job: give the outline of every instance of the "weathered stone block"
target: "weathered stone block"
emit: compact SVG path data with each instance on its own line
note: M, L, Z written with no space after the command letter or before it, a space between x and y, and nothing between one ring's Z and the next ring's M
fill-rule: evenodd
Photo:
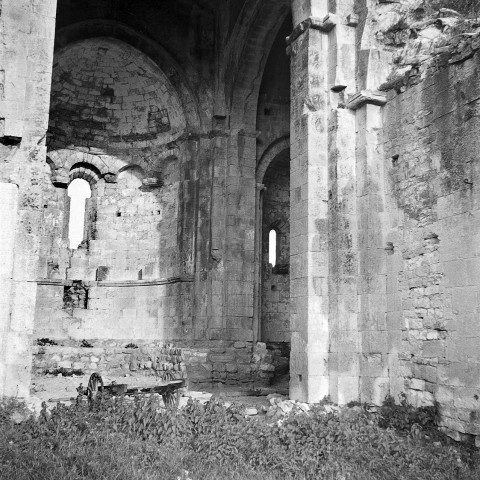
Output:
M236 356L236 363L239 364L250 364L252 361L252 354L246 354L238 353Z
M235 355L230 355L224 354L226 355L211 355L209 356L209 360L213 363L233 363L235 360Z
M427 358L432 357L445 357L445 345L444 341L440 340L430 340L423 343L423 356Z
M129 364L129 369L132 371L134 371L138 370L138 362L134 361L131 361Z
M384 377L360 377L360 398L362 402L370 402L376 405L381 405L386 396L389 392L389 379Z
M419 379L413 378L411 379L407 379L406 382L407 387L414 390L424 391L425 389L425 381Z
M260 371L263 372L274 372L275 370L275 366L270 364L264 364L260 365Z
M226 364L224 363L213 363L213 371L220 372L224 372L226 369Z
M360 375L363 377L383 377L387 376L388 372L388 365L382 354L364 354L360 356Z

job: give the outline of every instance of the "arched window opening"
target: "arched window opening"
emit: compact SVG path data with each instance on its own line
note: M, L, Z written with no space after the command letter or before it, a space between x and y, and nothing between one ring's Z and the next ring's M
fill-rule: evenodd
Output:
M91 189L89 183L85 180L80 178L76 178L69 184L68 191L68 195L70 199L69 228L69 243L71 249L77 249L80 244L84 239L86 205L86 199L91 197Z
M273 266L271 267L275 267L277 262L277 232L273 229L271 229L269 233L269 263Z

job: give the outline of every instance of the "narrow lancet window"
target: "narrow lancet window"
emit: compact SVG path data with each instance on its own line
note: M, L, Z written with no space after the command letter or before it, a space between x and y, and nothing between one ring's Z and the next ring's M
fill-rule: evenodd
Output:
M275 267L277 262L277 233L273 228L269 233L269 263L273 266L271 267Z
M71 182L68 188L68 195L70 199L69 230L69 241L71 249L77 249L80 244L84 239L86 203L86 199L91 197L91 189L89 183L83 179L77 178Z

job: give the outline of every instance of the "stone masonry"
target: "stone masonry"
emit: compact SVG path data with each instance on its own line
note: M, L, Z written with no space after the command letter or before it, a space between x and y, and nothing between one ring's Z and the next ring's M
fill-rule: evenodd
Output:
M160 377L167 372L177 378L185 378L190 388L197 389L212 389L219 384L238 387L242 389L260 392L263 386L268 386L274 378L276 369L282 370L287 360L281 348L267 347L265 343L231 342L220 341L212 342L181 342L176 344L140 341L136 343L118 340L63 341L60 345L52 345L50 340L45 343L38 339L32 347L33 357L33 380L41 380L44 375L56 376L60 375L67 376L88 374L99 371L106 375L121 377L135 375Z
M224 385L260 390L289 371L291 399L314 403L329 395L335 403L358 401L380 404L387 395L405 393L412 405L440 404L440 427L455 439L480 439L480 339L477 322L480 305L480 10L467 0L437 0L175 0L141 2L84 0L0 0L0 396L29 397L32 376L96 372L153 375L172 370L200 389ZM87 181L92 195L86 200L83 238L77 249L69 248L69 231L78 220L70 211L69 185L78 179ZM277 232L276 266L269 265L269 231Z

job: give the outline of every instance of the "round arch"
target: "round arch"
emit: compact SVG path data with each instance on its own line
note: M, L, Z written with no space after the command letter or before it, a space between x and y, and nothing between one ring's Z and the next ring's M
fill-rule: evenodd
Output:
M67 149L56 150L48 151L47 158L47 162L50 167L52 175L52 183L57 186L62 187L66 187L71 179L71 170L78 165L86 166L91 170L96 172L97 179L102 177L111 176L115 176L115 173L126 163L119 159L116 159L115 164L109 167L104 160L100 156L80 151Z
M87 181L91 186L98 182L101 177L100 171L92 164L85 163L81 162L73 165L70 170L69 175L69 184L75 179L83 179Z

